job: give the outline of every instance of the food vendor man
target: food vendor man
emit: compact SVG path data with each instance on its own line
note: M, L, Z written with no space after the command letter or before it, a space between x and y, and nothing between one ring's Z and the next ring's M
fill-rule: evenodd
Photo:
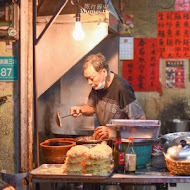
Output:
M125 79L109 70L109 67L104 55L100 53L96 54L93 54L87 57L83 64L84 77L87 79L88 84L92 87L91 91L89 95L87 104L80 106L75 106L70 108L70 112L74 117L78 117L82 115L90 115L95 113L98 120L100 126L96 128L93 135L98 139L102 139L108 137L108 130L106 124L112 119L145 119L145 115L143 110L135 96L134 92L131 86Z

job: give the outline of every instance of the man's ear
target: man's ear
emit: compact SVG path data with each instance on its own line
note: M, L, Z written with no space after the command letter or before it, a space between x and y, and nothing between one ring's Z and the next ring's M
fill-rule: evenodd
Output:
M106 78L107 76L107 71L104 67L103 70L102 70L105 76Z

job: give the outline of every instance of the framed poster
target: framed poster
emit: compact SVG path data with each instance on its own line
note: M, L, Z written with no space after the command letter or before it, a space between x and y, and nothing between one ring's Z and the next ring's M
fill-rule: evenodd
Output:
M168 61L170 60L166 61L165 74L166 78L165 82L166 84L166 88L185 88L185 76L184 61Z

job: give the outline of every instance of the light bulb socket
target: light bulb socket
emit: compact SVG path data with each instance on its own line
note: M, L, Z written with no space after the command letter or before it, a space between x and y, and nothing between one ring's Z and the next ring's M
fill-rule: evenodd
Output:
M76 21L80 21L80 13L77 13L76 16Z

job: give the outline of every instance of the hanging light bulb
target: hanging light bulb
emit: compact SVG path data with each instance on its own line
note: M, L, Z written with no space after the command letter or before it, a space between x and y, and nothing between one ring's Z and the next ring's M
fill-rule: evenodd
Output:
M76 40L83 40L85 36L85 34L83 30L82 25L80 21L80 15L79 13L79 17L76 17L75 28L72 34L73 34L73 38Z
M77 12L76 17L75 28L72 34L74 39L77 40L83 40L85 36L85 34L82 27L80 20L79 6L79 2L80 1L76 0Z

